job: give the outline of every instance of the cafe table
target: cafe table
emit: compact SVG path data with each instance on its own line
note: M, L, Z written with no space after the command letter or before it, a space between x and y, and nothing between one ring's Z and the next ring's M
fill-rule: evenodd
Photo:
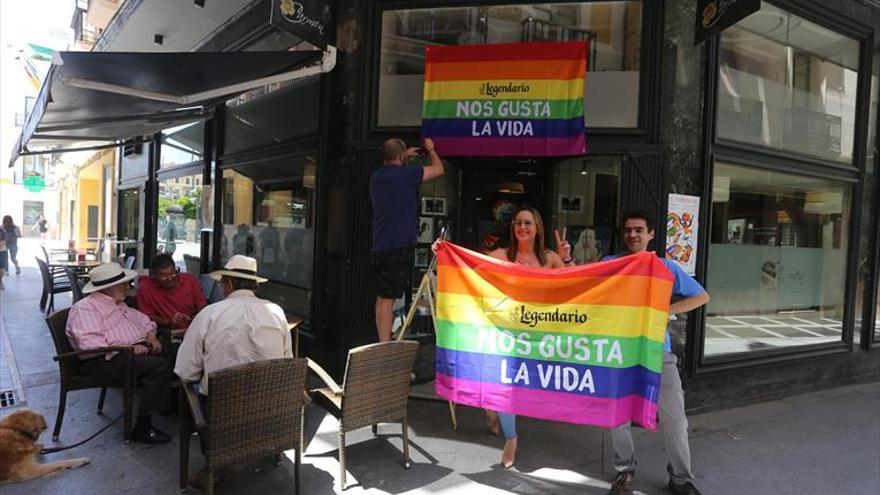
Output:
M81 260L77 261L59 260L51 263L50 267L65 267L70 269L76 273L80 277L86 276L91 269L103 264L101 261L93 260Z

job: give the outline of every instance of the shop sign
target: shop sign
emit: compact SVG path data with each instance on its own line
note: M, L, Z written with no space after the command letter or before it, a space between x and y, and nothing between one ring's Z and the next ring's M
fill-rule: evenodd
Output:
M326 0L271 0L270 24L276 26L289 32L319 48L324 49L328 45L327 36L330 20L330 6Z
M461 46L427 46L423 101L422 136L433 140L439 153L444 156L562 156L581 155L586 152L584 129L584 86L588 50L586 42L540 42Z
M666 258L676 263L690 275L695 275L698 235L698 223L700 200L700 196L694 196L675 194L668 194L668 208L666 228Z
M698 0L696 11L695 45L698 45L710 37L720 32L753 13L761 9L761 0Z
M23 186L27 191L32 192L38 193L42 191L45 187L45 182L43 178L38 175L32 175L27 177L23 181Z

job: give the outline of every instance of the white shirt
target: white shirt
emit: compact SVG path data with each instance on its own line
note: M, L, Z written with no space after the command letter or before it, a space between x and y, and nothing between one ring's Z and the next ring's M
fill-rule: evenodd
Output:
M179 348L174 371L182 379L188 381L200 380L199 392L208 395L208 374L228 367L260 360L292 357L291 337L284 311L276 304L256 297L253 291L241 289L233 292L220 302L206 306L192 321Z

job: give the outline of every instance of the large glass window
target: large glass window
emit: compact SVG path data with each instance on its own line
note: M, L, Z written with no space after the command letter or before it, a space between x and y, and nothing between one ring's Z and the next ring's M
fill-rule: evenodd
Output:
M183 125L163 131L162 135L161 160L160 169L164 169L179 165L189 164L203 160L205 124L203 121Z
M847 162L852 161L858 76L859 45L857 41L814 24L765 2L760 10L721 33L718 93L717 136L721 138L806 154L835 161Z
M226 168L223 172L223 231L220 241L221 259L224 263L232 254L242 254L256 258L258 262L258 273L270 281L260 287L261 295L281 305L287 312L303 316L309 315L314 255L314 193L317 164L313 154L279 157L260 162Z
M635 127L638 121L639 81L642 6L640 1L612 1L608 2L559 3L395 10L383 11L377 124L381 126L420 126L421 122L425 46L430 45L465 45L536 41L569 41L584 40L590 42L584 100L586 125L593 127Z
M185 271L189 271L200 262L202 190L202 178L201 174L162 179L159 181L158 210L157 251L171 254L178 266ZM194 258L196 263L191 263Z
M616 245L620 198L620 156L598 156L565 160L557 164L554 171L554 183L553 214L548 226L547 240L553 245L553 230L566 228L567 239L572 248L572 256L577 264L584 264L598 261L601 257L613 253Z
M712 299L708 306L705 330L705 352L707 356L755 351L765 349L840 341L842 337L847 249L850 221L851 185L832 180L751 168L717 161L714 168L710 241L708 263L707 289Z

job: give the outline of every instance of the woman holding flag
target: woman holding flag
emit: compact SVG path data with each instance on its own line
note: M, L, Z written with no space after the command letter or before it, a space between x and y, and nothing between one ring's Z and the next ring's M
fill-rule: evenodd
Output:
M522 265L552 269L574 266L571 256L571 248L566 239L566 228L560 236L558 229L555 233L557 252L545 248L545 229L540 213L534 208L523 205L517 209L510 224L510 245L506 248L500 247L488 253L488 256L501 260ZM494 434L502 433L505 438L501 464L506 470L514 465L517 446L517 437L515 425L516 416L513 414L486 410L487 424L490 431ZM433 247L435 253L438 243L443 241L437 240Z

